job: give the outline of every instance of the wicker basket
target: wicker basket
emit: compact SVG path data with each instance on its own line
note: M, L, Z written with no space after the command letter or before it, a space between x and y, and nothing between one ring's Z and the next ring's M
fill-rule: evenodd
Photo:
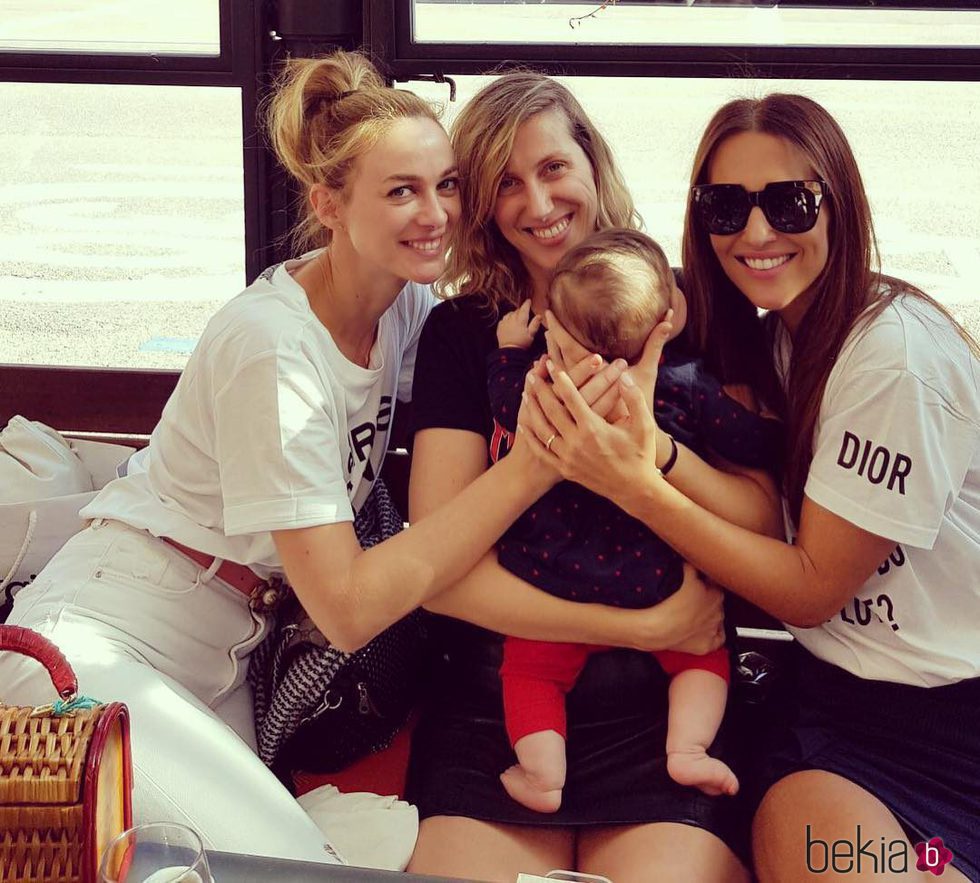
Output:
M47 668L61 701L38 708L5 706L0 701L0 882L5 883L95 883L100 856L110 839L132 825L132 778L127 707L118 702L86 708L77 695L77 680L68 662L54 645L33 631L0 624L0 650L14 651L33 657Z

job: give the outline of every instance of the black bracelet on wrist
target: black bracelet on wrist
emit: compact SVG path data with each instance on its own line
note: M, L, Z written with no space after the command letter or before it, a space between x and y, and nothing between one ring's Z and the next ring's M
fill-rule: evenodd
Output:
M674 466L676 462L678 454L678 446L673 436L667 435L671 445L671 449L668 457L663 466L659 468L660 473L662 476L666 476Z

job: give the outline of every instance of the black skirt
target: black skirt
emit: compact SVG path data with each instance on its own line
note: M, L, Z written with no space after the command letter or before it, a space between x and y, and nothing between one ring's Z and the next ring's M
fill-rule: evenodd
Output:
M430 679L431 695L414 734L407 787L409 799L418 806L421 818L438 815L463 816L492 822L539 826L573 826L676 822L697 826L718 835L744 859L749 811L737 798L707 796L693 788L680 786L670 779L666 771L667 677L651 655L622 649L593 655L568 698L567 777L561 809L555 814L538 814L509 798L498 775L517 761L505 732L499 673L502 645L501 636L461 623L440 622L440 652ZM709 752L732 765L730 727L726 722Z
M897 818L912 843L940 837L953 854L953 866L971 880L980 883L980 836L976 833L980 814L980 678L929 688L861 679L800 649L795 688L786 692L795 698L795 709L786 726L774 734L773 743L759 765L762 771L759 792L790 773L810 769L826 770L851 780L881 800Z

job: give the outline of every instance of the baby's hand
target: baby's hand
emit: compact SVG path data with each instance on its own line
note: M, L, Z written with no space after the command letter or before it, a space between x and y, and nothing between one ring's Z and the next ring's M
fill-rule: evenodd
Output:
M531 300L526 300L519 308L504 316L499 322L497 328L497 341L499 347L517 347L525 349L530 347L541 324L541 319L537 316L531 317Z

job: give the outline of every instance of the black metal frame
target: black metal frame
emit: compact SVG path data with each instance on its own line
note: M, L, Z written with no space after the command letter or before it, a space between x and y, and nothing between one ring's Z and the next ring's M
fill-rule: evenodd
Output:
M506 61L532 65L548 73L573 76L686 77L980 81L980 47L947 46L899 47L852 46L804 46L676 45L469 43L414 42L412 24L413 0L365 0L365 44L395 80L408 80L420 74L483 74ZM875 6L889 8L938 8L936 0L901 2L897 0L878 0ZM962 0L958 3L945 2L943 9L975 10L974 3Z
M242 63L247 60L253 40L253 0L218 0L220 47L218 56L152 52L116 54L100 53L89 54L63 51L33 52L14 50L0 51L0 78L7 81L138 84L151 85L205 85L228 86L240 85L243 72Z

